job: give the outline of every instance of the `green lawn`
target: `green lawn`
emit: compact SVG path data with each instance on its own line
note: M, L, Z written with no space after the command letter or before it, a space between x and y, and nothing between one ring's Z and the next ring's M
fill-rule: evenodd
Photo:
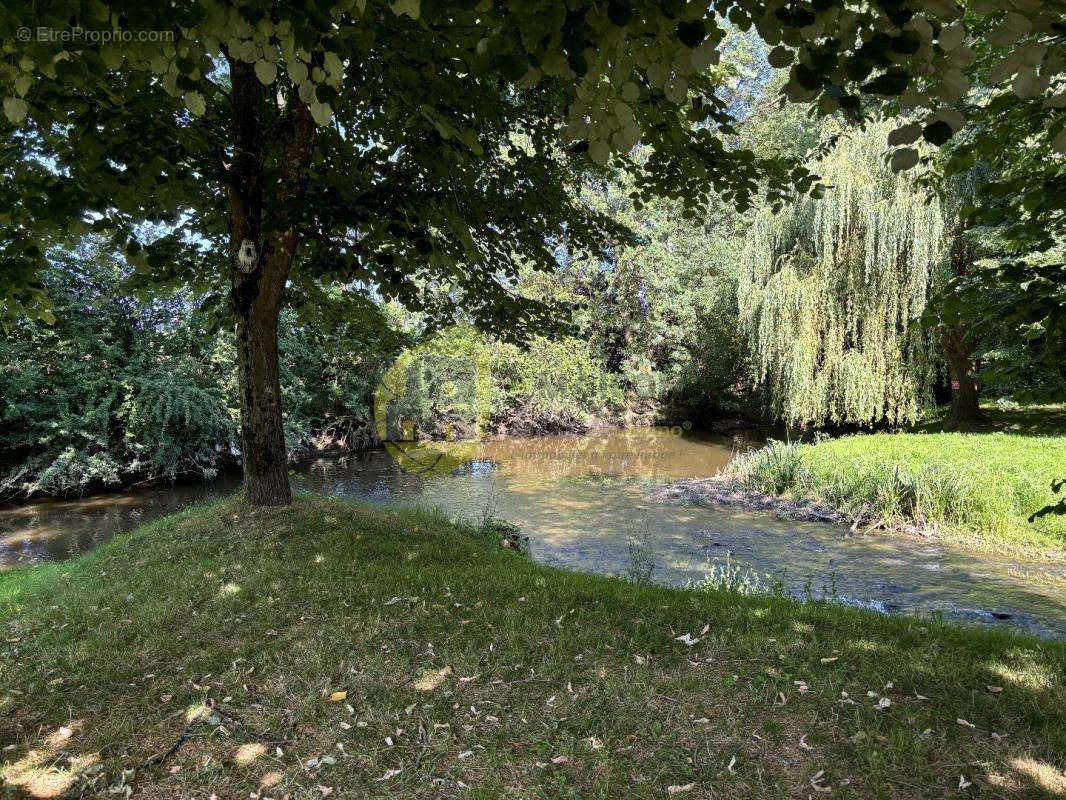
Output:
M967 427L968 432L1001 432L1028 435L1047 435L1062 436L1066 435L1066 403L1021 405L1008 401L990 401L981 403L981 409L985 417L984 421ZM914 430L921 432L941 432L950 416L950 407L940 409L927 420L916 426Z
M249 511L232 500L153 523L73 561L0 574L0 773L10 792L86 796L85 787L137 798L437 798L796 798L1051 797L1064 790L1066 647L1019 635L882 616L829 605L646 586L549 568L427 514L381 511L337 501L302 499L288 511Z
M1029 515L1057 499L1050 486L1054 480L1066 478L1066 436L994 433L883 433L847 436L807 445L777 445L737 459L730 469L750 488L819 502L844 512L850 518L860 518L863 525L914 526L938 532L941 536L990 550L1061 557L1066 544L1066 517L1049 515L1030 523Z

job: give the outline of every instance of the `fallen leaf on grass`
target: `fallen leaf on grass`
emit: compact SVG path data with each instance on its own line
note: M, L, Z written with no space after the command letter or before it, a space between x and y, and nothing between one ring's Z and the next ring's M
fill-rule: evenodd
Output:
M568 763L570 759L564 755L560 755L552 758L551 761L552 763L558 765Z
M391 769L386 771L383 775L375 780L377 782L381 782L386 781L400 774L404 770L400 769Z
M875 710L880 711L889 708L892 704L890 699L886 697L881 697L875 706Z
M332 692L329 697L330 701L335 702L339 702L344 701L347 697L347 691L341 690Z
M839 659L839 656L835 656L831 657L824 657L820 659L821 664L826 664L834 662Z
M824 778L824 771L821 770L811 777L808 784L817 792L824 793L828 793L832 791L831 786L826 786L822 785Z
M736 764L737 760L734 755L727 766L727 769L730 774L735 774L735 770L734 768Z
M973 729L977 727L975 725L962 718L958 718L956 721L958 725L966 727Z
M802 749L807 750L814 750L806 741L807 734L805 734L800 737L799 741L799 745Z
M990 685L985 687L987 691L994 694L1003 692L1003 687Z
M681 785L672 785L667 787L667 793L672 796L681 794L691 790L697 785L693 782Z

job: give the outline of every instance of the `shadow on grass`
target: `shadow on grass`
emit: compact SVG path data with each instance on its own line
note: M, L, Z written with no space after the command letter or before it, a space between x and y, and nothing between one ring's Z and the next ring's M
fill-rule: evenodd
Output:
M1027 637L897 619L831 606L716 592L696 593L550 569L466 536L429 514L383 512L341 502L300 500L292 509L268 514L222 503L155 523L73 562L0 575L0 747L0 775L14 796L74 796L83 790L149 797L437 797L663 797L673 794L692 797L806 797L829 787L833 797L941 797L959 791L1021 797L1053 796L1062 782L1064 646Z

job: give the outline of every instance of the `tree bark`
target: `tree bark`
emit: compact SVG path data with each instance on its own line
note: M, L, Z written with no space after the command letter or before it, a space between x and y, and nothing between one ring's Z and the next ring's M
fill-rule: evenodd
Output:
M264 175L263 88L250 65L231 58L233 154L227 189L229 205L231 296L235 317L241 413L241 441L246 501L255 506L279 506L291 503L278 368L278 321L284 289L294 260L298 239L298 225L277 212L264 232ZM270 201L276 202L276 209L293 208L305 192L315 127L307 106L294 99L291 110L281 126L287 136Z
M974 377L975 367L974 354L975 346L969 321L956 316L955 320L946 320L942 325L941 332L942 342L948 364L951 390L951 415L946 425L947 429L960 429L986 420L979 407L978 390ZM949 254L952 273L954 277L964 276L972 270L976 255L963 227L957 226L953 233Z
M236 330L241 408L241 441L244 470L244 488L246 500L253 505L262 506L288 505L292 500L288 477L288 461L284 437L280 388L278 377L277 313L273 313L262 303L253 302L237 313Z
M943 344L949 368L949 376L951 383L951 399L952 411L946 427L956 429L981 422L985 419L979 407L978 390L974 377L975 367L973 356L974 345L966 339L966 325L959 323L947 326L942 334Z

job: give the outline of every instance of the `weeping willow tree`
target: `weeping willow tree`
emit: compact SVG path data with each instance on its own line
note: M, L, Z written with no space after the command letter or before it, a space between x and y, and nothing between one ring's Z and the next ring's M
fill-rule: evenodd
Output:
M883 420L893 425L911 422L930 401L937 363L936 341L929 331L910 324L921 315L932 287L944 279L945 233L941 205L916 186L910 173L894 174L884 160L886 134L896 126L888 122L844 133L814 169L828 186L823 199L804 197L780 213L760 212L747 239L738 287L741 323L752 349L755 382L764 389L774 415L793 424L872 424Z

